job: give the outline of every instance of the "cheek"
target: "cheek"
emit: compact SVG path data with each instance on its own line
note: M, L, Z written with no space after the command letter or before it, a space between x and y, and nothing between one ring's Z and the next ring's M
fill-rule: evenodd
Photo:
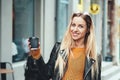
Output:
M81 30L81 33L84 37L86 35L87 31L88 30Z
M73 27L70 27L69 30L72 31L73 29Z
M87 32L87 31L85 29L84 34L85 36Z
M87 32L87 30L84 30L83 33L86 34Z

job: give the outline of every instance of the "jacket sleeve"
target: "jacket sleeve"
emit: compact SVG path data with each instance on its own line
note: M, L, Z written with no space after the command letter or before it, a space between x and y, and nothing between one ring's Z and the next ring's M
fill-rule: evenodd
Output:
M50 55L49 61L46 63L44 61L42 57L42 55L38 60L34 60L31 56L29 57L28 58L27 63L26 67L27 66L25 70L25 78L27 78L27 75L31 76L30 75L31 73L32 75L34 71L30 71L32 70L30 69L34 70L33 69L37 71L37 72L33 74L39 75L37 76L41 78L38 80L49 80L52 76L54 71L55 61L56 61L58 52L60 47L60 43L58 42L57 41L53 48ZM24 79L26 80L28 79Z

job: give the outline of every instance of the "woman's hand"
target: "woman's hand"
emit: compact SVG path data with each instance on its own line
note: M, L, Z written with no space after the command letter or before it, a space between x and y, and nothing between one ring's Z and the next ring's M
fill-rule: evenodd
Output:
M40 43L39 42L39 47L37 49L33 50L32 51L31 46L29 40L28 41L29 45L27 46L29 46L30 54L34 59L39 59L41 55Z

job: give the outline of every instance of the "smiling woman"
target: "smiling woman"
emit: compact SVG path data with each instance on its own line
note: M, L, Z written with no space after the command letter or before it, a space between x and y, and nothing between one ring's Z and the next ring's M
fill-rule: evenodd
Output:
M48 63L45 63L42 57L41 49L40 47L36 50L32 51L30 47L31 53L27 60L27 65L25 71L25 80L48 80L52 78L52 80L101 80L101 61L98 61L96 50L95 38L94 27L92 20L90 16L90 15L82 13L73 13L73 15L72 16L66 32L61 43L57 42L56 43L52 50ZM36 53L38 53L37 59L34 55Z

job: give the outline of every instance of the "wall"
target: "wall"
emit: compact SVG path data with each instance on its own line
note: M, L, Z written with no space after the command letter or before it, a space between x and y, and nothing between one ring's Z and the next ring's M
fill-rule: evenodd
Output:
M7 61L12 62L11 48L12 38L12 15L11 17L12 13L12 0L1 0L1 32L0 30L1 34L0 38L1 40L1 46L0 44L1 48L1 53L0 51L1 55L0 61Z
M116 61L119 66L120 64L120 1L119 0L115 0L115 19L116 33L116 37L115 35L116 39L116 56L115 54L116 58Z
M43 0L39 1L41 0L36 0L37 4L37 8L41 10L37 10L37 9L35 10L40 12L37 13L36 11L35 24L36 24L35 27L35 32L36 30L35 35L36 35L40 38L42 51L43 56L46 62L48 61L49 55L53 46L55 42L55 0ZM7 61L12 62L11 46L12 40L12 4L13 4L12 0L1 0L1 4L0 11L1 13L0 17L1 15L0 21L1 25L0 23L0 44L1 42L0 48L1 46L0 51L0 61ZM24 80L24 66L26 62L27 61L23 61L19 62L13 63L14 72L15 76L15 80Z
M34 18L35 22L34 20L35 26L34 24L35 28L35 35L39 37L40 39L40 43L42 51L42 54L44 58L45 62L47 62L49 58L50 53L55 41L54 42L55 38L55 32L54 28L55 30L55 24L54 26L55 22L55 19L54 21L55 17L55 10L54 12L55 8L54 10L55 6L55 0L48 1L42 0L41 1L37 0L36 0L35 5L36 3L35 8L36 6L35 15L35 20ZM15 72L15 80L24 80L24 68L26 61L21 61L23 62L18 62L13 64L13 65Z
M46 0L45 3L45 19L44 17L45 21L45 25L43 26L44 28L44 33L45 31L44 38L45 42L44 45L45 43L44 49L44 53L45 61L47 61L49 57L49 55L51 51L53 46L54 46L55 40L55 32L56 34L55 27L55 0Z

